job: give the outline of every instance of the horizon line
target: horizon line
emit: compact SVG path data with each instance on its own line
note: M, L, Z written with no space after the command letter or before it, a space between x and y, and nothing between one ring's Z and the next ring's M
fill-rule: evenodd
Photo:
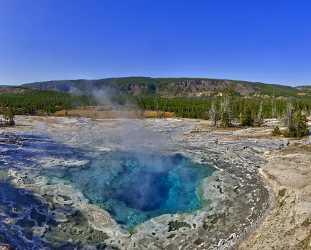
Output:
M88 77L82 78L67 78L63 79L41 80L27 81L20 83L14 83L0 84L0 86L7 86L18 87L26 84L39 83L49 82L68 81L77 81L82 80L89 81L104 80L108 79L129 78L141 78L162 79L202 79L213 80L232 81L254 83L258 83L270 85L276 85L283 86L292 87L311 86L311 83L304 83L292 85L288 83L275 83L264 81L235 79L225 78L206 77L206 76L202 77L198 76L158 76L128 75L125 75L121 76L111 76L107 77L89 78Z

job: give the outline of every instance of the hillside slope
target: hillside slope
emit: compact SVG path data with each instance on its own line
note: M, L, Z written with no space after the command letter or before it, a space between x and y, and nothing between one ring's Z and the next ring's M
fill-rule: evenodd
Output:
M51 90L76 94L91 95L101 90L109 91L113 93L130 94L134 95L145 94L156 94L167 97L186 96L203 96L214 95L226 91L231 91L238 95L247 96L245 95L296 96L305 90L292 87L280 85L266 84L258 82L252 82L231 80L200 78L162 78L140 77L123 77L121 78L110 78L95 80L62 80L39 82L24 84L21 86L29 88L43 90Z
M3 85L1 86L0 84L0 94L21 94L29 91L30 90L24 87L10 86Z

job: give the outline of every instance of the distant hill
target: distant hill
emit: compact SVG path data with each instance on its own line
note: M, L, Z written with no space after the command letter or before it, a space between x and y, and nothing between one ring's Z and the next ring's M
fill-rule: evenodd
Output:
M0 84L0 94L19 94L24 93L30 91L28 88L23 87L9 86L3 85L1 86Z
M303 86L297 86L296 88L301 91L311 91L311 85L307 85Z
M310 95L309 86L303 86L298 88L281 85L260 83L261 82L253 82L233 80L201 78L162 78L140 77L122 77L120 78L110 78L94 80L60 80L30 83L21 85L24 88L28 88L40 90L51 90L81 95L92 95L102 90L117 94L129 94L133 95L148 94L156 94L164 97L199 96L206 96L218 94L227 91L243 96L257 95L280 96L289 96Z
M298 86L295 88L300 89L306 89L311 90L311 85L305 85L303 86Z

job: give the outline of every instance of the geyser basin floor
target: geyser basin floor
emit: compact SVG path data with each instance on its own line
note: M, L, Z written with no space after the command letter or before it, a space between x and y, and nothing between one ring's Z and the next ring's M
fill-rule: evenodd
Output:
M211 175L215 169L207 165L200 165L194 163L180 154L176 154L172 156L166 156L155 154L120 152L111 152L100 154L82 169L76 169L74 168L46 170L42 174L48 176L51 182L68 182L83 193L91 202L101 207L110 212L117 222L129 228L137 225L151 218L164 214L171 214L187 212L191 212L202 207L202 201L199 194L200 181L205 178Z
M129 145L115 138L120 138L120 125L129 124L129 120L90 120L78 118L30 117L17 116L17 124L27 125L4 129L13 132L28 131L35 134L50 134L52 139L40 138L24 138L0 139L0 168L7 169L10 181L16 188L27 190L43 203L48 205L48 212L56 222L46 224L41 228L33 227L28 229L40 234L39 238L51 244L53 249L83 249L83 247L98 249L156 249L210 249L231 247L240 236L244 237L248 227L256 224L270 203L268 191L257 173L259 167L265 164L265 152L280 148L287 144L286 140L262 138L262 133L270 134L266 127L255 129L244 129L231 131L207 130L208 125L206 121L179 119L134 120L132 127L139 131L144 127L156 132L157 137L153 137L150 144L150 137L144 136L147 140ZM161 145L161 152L181 152L197 162L208 163L220 169L203 181L202 189L203 197L209 200L207 204L202 204L203 208L191 213L161 215L146 221L128 232L113 221L109 213L95 205L89 204L70 179L65 180L69 185L62 185L64 172L60 171L60 176L53 179L61 183L49 185L40 173L44 168L54 169L56 174L59 169L70 169L69 173L89 167L87 160L93 165L100 157L94 153L101 150L126 151L136 149L136 144L146 152L153 152L153 145ZM4 224L11 229L5 231L14 237L16 231L15 220L7 213L7 219L0 218L0 232L4 223L9 221L14 224ZM154 140L160 135L171 139L165 143L155 144ZM93 152L88 159L84 153L87 147ZM55 141L66 144L62 146L58 143L51 145ZM14 242L6 241L15 248ZM260 134L260 140L254 136ZM25 228L24 236L29 230ZM4 234L0 233L0 241ZM16 249L27 249L22 247Z

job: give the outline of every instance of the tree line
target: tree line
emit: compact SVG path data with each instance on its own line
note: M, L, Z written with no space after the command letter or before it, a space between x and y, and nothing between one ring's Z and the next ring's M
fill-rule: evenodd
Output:
M0 126L11 126L15 125L14 118L15 115L33 115L52 114L58 110L69 109L73 108L77 106L85 106L95 104L95 102L91 98L83 96L75 96L65 93L56 92L52 91L46 91L28 90L22 93L6 93L0 94Z
M199 98L200 97L192 98L179 97L177 98L167 98L156 96L144 96L136 97L137 105L144 110L157 110L161 111L174 112L178 117L208 119L212 121L214 126L228 127L235 126L258 126L262 125L264 119L271 118L275 118L282 119L285 123L288 129L285 135L292 137L300 137L308 134L308 130L306 117L311 114L311 98L265 97L244 97L225 94L222 96L209 97Z
M90 98L83 96L76 96L65 93L50 91L39 91L33 90L31 91L27 91L23 93L10 93L0 94L0 112L3 113L9 108L13 110L15 114L25 115L46 114L51 114L59 110L72 108L76 106L87 105L93 104Z
M282 118L287 111L287 106L290 101L294 109L298 109L308 113L308 115L311 111L311 98L285 98L281 97L277 98L271 97L244 97L224 95L226 96L209 97L201 98L195 97L189 98L185 97L171 98L167 98L156 96L142 96L136 97L136 102L141 109L148 110L159 110L163 111L174 112L177 116L187 118L192 118L209 119L214 118L211 111L212 109L216 114L229 113L232 119L239 118L241 114L250 113L254 119L259 116L266 118Z
M130 102L133 109L133 103L142 110L149 110L169 112L173 112L177 117L207 119L211 120L214 126L230 127L231 126L260 126L264 119L271 118L283 119L288 128L286 136L300 137L308 133L308 129L306 123L306 116L311 114L311 98L309 97L243 97L227 92L220 96L204 97L181 97L169 98L152 95L129 96L117 95L113 97L111 101L121 106L127 106ZM50 91L29 90L22 93L10 93L0 94L0 114L2 114L2 124L14 125L14 114L27 115L31 115L52 114L58 110L71 109L78 106L83 106L96 105L96 101L92 97L82 96L76 96L65 93ZM275 134L279 133L276 127Z

